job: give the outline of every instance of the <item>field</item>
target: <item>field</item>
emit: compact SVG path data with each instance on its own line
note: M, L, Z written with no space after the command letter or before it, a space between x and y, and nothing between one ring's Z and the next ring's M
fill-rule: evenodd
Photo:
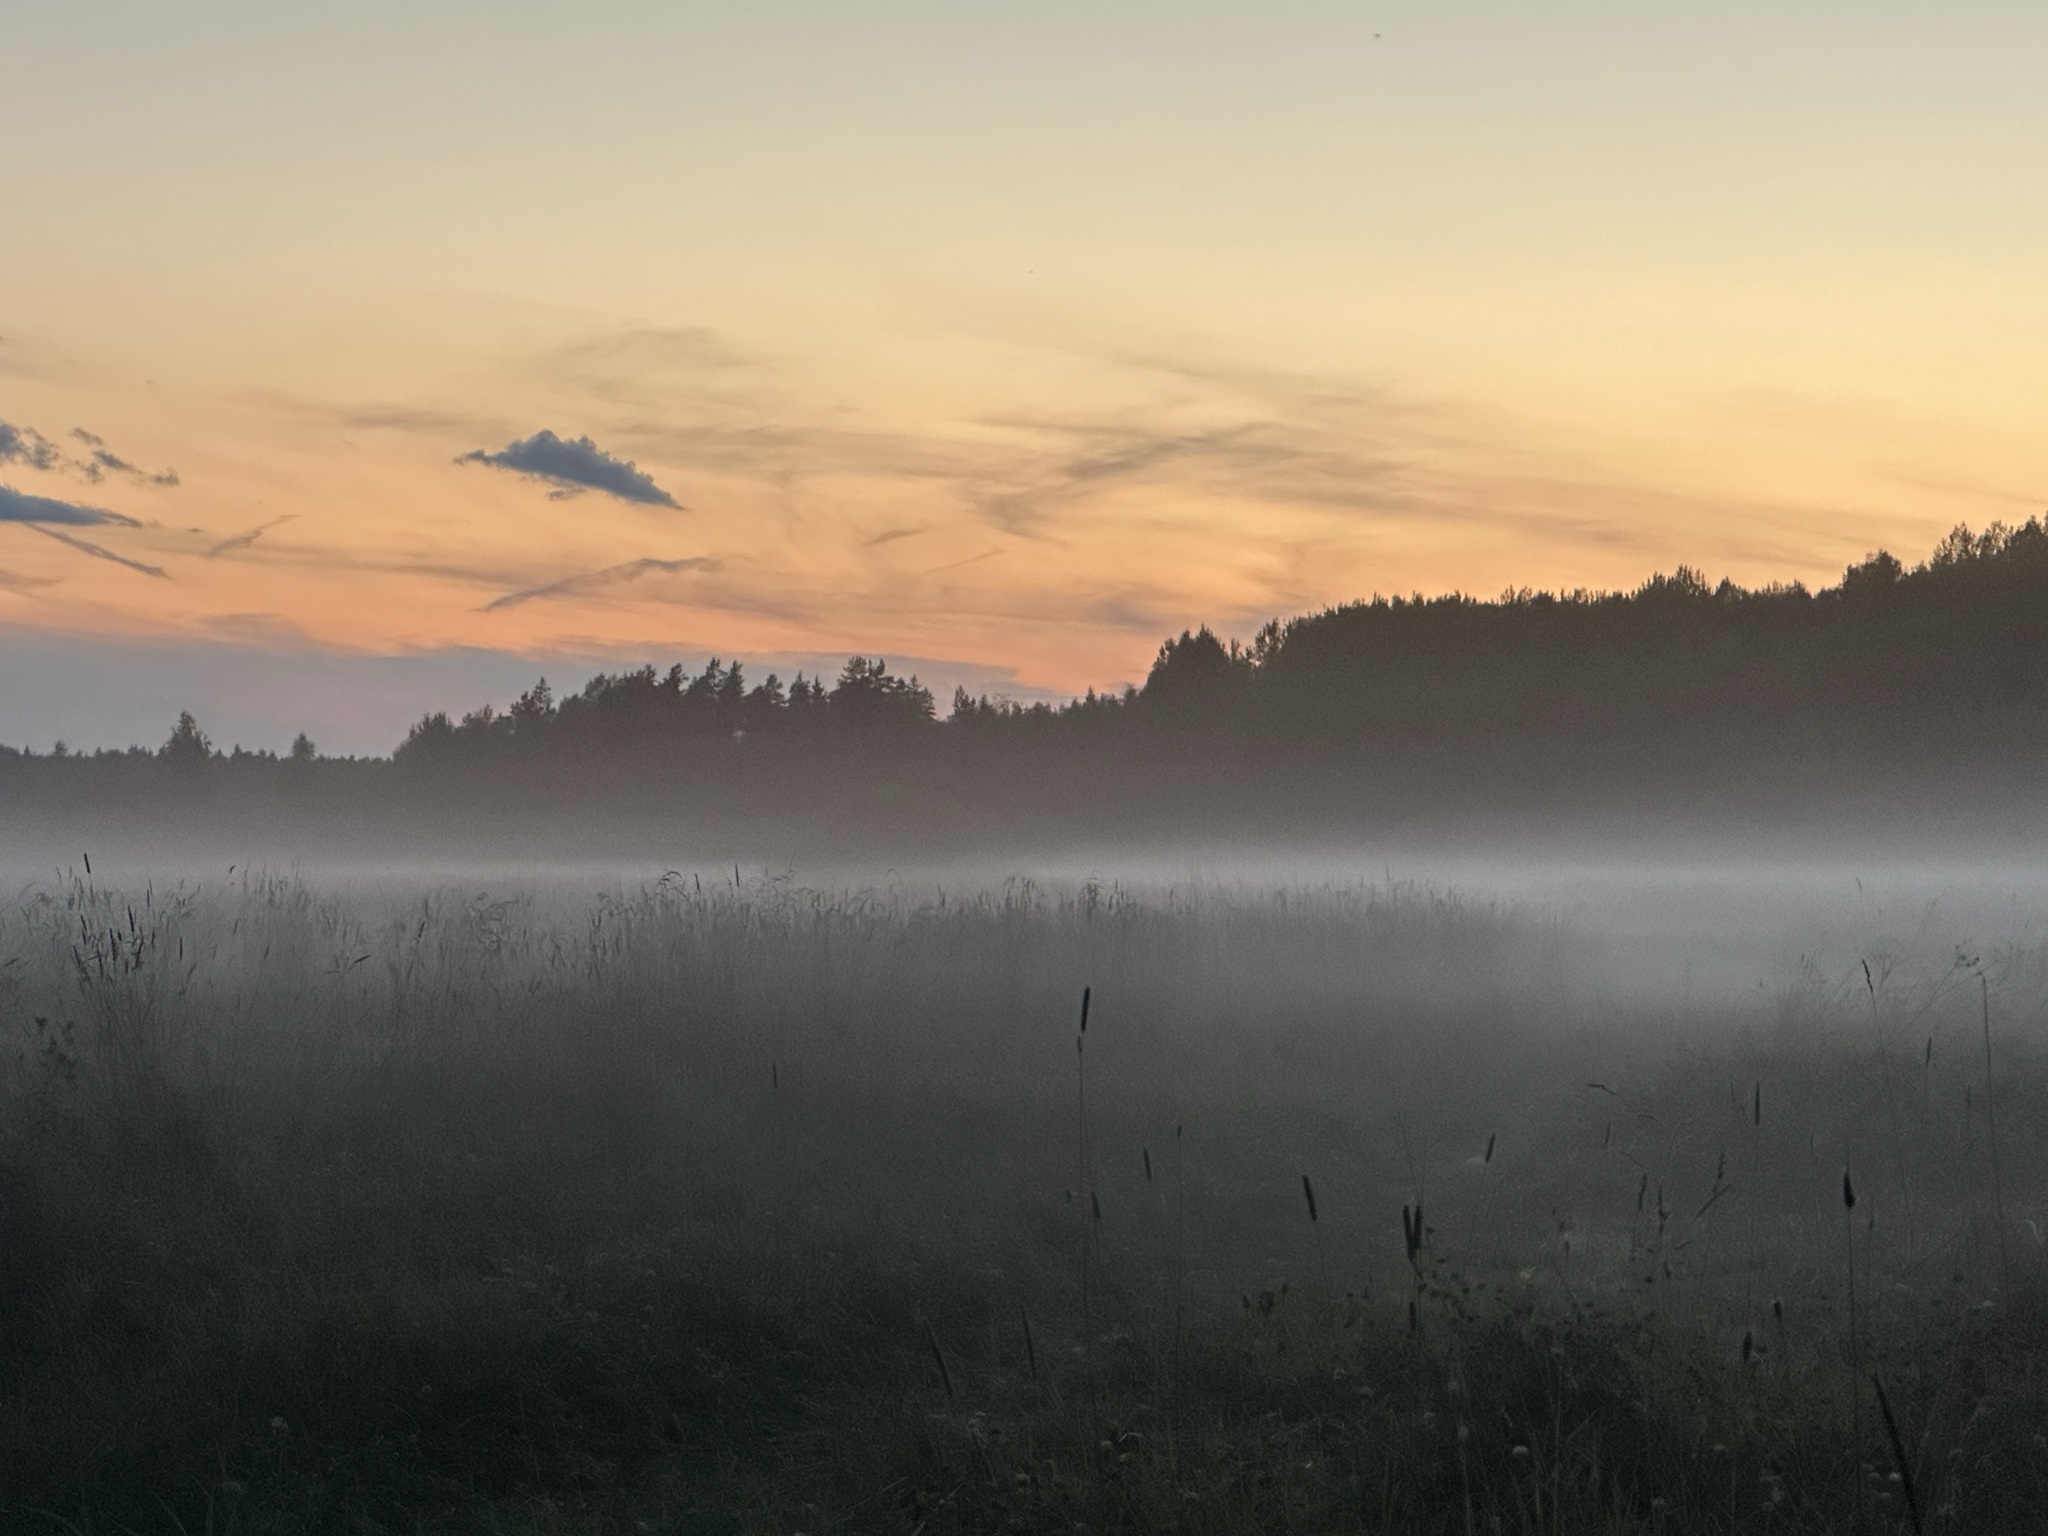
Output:
M1096 881L831 886L702 871L640 883L312 881L256 873L112 884L84 869L31 883L0 915L0 1525L46 1532L1120 1532L2035 1531L2048 1524L2048 1291L2043 1291L2048 1059L2037 1030L2048 982L2040 925L2010 921L1980 949L1926 924L1649 983L1623 936L1560 909L1385 881L1123 887Z

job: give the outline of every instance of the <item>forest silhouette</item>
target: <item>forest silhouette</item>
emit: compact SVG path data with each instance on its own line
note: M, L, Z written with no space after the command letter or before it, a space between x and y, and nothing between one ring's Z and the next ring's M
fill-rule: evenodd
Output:
M604 674L559 699L543 680L509 706L424 717L386 759L324 759L303 734L288 755L217 750L188 713L160 749L74 754L0 751L0 782L19 811L61 819L122 808L227 823L427 826L440 834L568 835L608 825L796 842L915 838L951 843L1119 832L1172 836L1380 827L1471 816L1537 818L1618 812L1737 825L1811 816L2031 817L2048 740L2048 530L2038 518L2016 527L1956 528L1916 567L1880 551L1817 592L1793 582L1748 589L1681 567L1626 592L1513 590L1498 597L1378 597L1267 625L1247 646L1196 628L1163 642L1144 684L1052 705L956 694L943 716L930 690L876 658L853 656L836 679L753 677L743 661Z

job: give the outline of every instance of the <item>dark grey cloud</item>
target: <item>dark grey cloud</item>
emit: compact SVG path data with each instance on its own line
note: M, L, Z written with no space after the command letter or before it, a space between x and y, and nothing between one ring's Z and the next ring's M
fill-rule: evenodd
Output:
M122 475L162 487L176 487L180 482L175 470L149 472L112 452L102 437L83 428L73 428L71 437L86 447L85 457L74 456L36 430L0 421L0 464L17 463L42 471L69 471L97 484L110 474Z
M549 583L506 593L485 605L484 612L496 611L539 600L581 596L613 586L637 581L649 575L716 571L721 563L710 556L674 559L643 558L589 572L575 574Z
M17 463L39 470L53 470L64 462L64 456L57 445L31 428L19 427L0 420L0 464Z
M39 525L140 527L136 520L107 510L27 493L0 484L0 522Z
M96 484L109 473L129 476L161 487L172 488L181 484L175 469L168 469L158 472L148 471L122 458L111 451L102 437L83 428L74 428L70 436L87 446L89 452L87 457L68 461L88 479Z
M154 578L169 580L168 573L159 567L131 559L84 539L57 530L37 522L27 524L36 532L90 556L113 563Z
M556 486L555 496L570 496L597 489L625 501L680 509L680 504L631 462L614 457L598 448L590 438L564 439L544 429L497 452L473 451L458 458L457 463L483 463L551 482Z

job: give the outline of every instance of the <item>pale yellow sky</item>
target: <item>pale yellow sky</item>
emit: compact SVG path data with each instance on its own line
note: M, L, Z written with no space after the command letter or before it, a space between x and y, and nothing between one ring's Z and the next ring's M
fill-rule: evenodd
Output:
M46 634L276 650L621 655L878 652L1013 669L1019 685L1064 691L1138 678L1162 634L1205 621L1227 630L1381 591L1629 585L1682 561L1744 581L1825 580L1878 544L1915 558L1955 521L2018 520L2048 507L2048 208L2037 174L2048 146L2048 16L2033 7L1508 5L876 6L164 5L11 7L0 133L14 170L0 191L0 419L25 434L0 483L38 503L0 503L0 625ZM456 461L547 430L638 466L676 508ZM52 500L122 520L24 521ZM99 468L78 428L145 473Z

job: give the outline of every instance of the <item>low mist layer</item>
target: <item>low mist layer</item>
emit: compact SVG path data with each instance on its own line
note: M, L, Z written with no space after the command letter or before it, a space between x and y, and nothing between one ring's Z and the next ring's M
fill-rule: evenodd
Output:
M0 1141L0 1372L9 1519L51 1529L676 1530L1440 1528L1469 1502L1475 1529L1844 1529L1861 1505L1902 1529L1907 1477L1923 1518L1957 1530L2023 1529L2042 1499L2039 1384L2020 1367L2048 1327L2039 1305L2048 1118L2035 1025L2048 984L2043 905L1981 893L1974 910L1856 892L1807 908L1812 948L1693 912L1688 941L1637 903L1499 901L1398 884L883 883L833 890L698 871L641 883L305 884L256 873L119 888L84 873L29 886L0 916L6 1134Z

